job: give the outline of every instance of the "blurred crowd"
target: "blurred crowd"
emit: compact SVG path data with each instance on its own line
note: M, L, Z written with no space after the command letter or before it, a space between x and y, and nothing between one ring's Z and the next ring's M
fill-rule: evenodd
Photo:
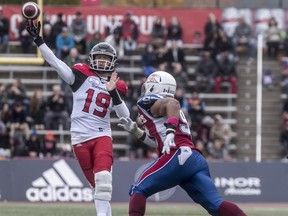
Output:
M63 60L70 66L76 63L87 61L87 55L95 44L104 41L110 43L117 50L119 58L141 53L141 61L142 77L139 81L143 83L150 74L157 70L163 70L171 73L176 80L178 86L176 97L180 102L190 124L194 141L208 159L232 160L231 149L235 148L233 141L235 135L230 126L221 115L209 116L205 111L205 103L199 95L203 93L215 93L228 92L234 94L238 94L237 64L240 58L239 53L245 51L244 57L249 65L254 62L256 54L256 37L251 26L246 21L244 16L239 17L238 23L232 36L226 32L213 13L207 15L207 21L203 27L203 33L196 31L191 39L191 44L198 48L193 49L200 59L194 68L189 68L186 59L187 54L183 40L183 28L177 17L173 15L169 21L160 16L155 17L150 38L142 48L138 40L139 34L137 25L133 18L133 11L127 11L123 16L123 22L119 23L112 16L107 24L104 33L97 31L92 35L88 35L87 31L86 20L80 11L77 11L70 26L63 19L63 13L58 13L56 22L51 24L49 14L44 12L43 17L43 37L48 46L53 50L57 57ZM61 85L54 85L52 89L52 95L44 98L42 90L35 90L34 95L28 98L25 88L18 79L8 85L0 84L0 108L1 112L0 127L0 154L9 157L19 156L42 157L57 155L71 157L71 149L66 146L61 149L57 148L57 136L52 132L59 130L69 130L69 115L72 109L72 94L70 88L62 82ZM281 50L285 52L288 48L288 40L285 31L277 27L277 21L272 17L269 21L269 26L265 34L265 39L267 47L267 56L273 59L277 58ZM131 145L130 158L155 157L156 152L128 136L127 142ZM0 52L6 52L9 40L9 20L3 16L3 11L0 5ZM136 121L135 110L135 105L140 93L139 85L133 85L132 80L125 80L129 89L126 101L132 111L132 117ZM27 33L25 27L25 19L19 25L19 39L23 53L28 52L33 44L33 40ZM187 92L187 86L189 81L188 74L194 72L195 76L193 92ZM274 81L271 71L265 71L264 76L267 86ZM288 70L283 70L283 87L288 89L287 84ZM185 97L186 93L191 93L189 98ZM38 133L46 130L46 134ZM288 144L288 135L286 140Z

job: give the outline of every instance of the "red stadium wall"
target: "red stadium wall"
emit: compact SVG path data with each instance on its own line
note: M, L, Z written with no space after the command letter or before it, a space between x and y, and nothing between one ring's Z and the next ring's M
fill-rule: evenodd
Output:
M177 9L167 8L163 9L143 8L118 8L96 7L51 7L45 6L43 10L50 15L51 24L55 22L57 13L62 12L64 15L63 19L70 25L76 11L81 10L87 21L88 32L90 36L96 31L103 33L107 22L113 15L120 24L122 22L123 16L128 10L133 12L133 17L138 25L140 34L139 41L141 43L145 42L149 39L152 28L153 21L156 16L162 16L167 26L172 16L177 16L183 28L183 42L191 45L194 32L198 31L203 33L205 23L207 22L207 17L210 13L214 13L225 29L229 36L233 35L234 30L237 24L237 18L240 16L244 16L247 22L253 26L254 32L255 34L262 33L268 28L267 22L270 17L275 17L280 28L287 29L287 24L286 19L288 15L287 11L280 9L266 9L264 8L255 10L247 9L226 8L222 10L218 9ZM17 40L18 36L18 25L22 18L20 11L20 6L8 6L4 5L4 16L8 17L10 21L10 40Z
M217 9L161 9L139 8L117 8L95 7L50 7L46 6L43 10L51 16L51 22L54 23L56 19L56 13L62 12L64 15L63 19L69 24L71 23L76 11L81 10L82 14L86 17L87 23L88 33L91 34L97 30L103 33L105 25L112 15L120 22L121 22L125 13L129 10L133 12L133 18L137 23L139 28L140 34L139 42L144 42L148 40L152 29L152 24L155 16L162 16L165 20L166 24L168 24L171 16L177 16L183 27L184 36L183 39L185 43L192 43L192 36L195 31L203 32L203 27L207 19L207 15L212 12L216 14L217 17L220 17L221 11ZM17 27L22 18L20 11L20 6L4 6L4 15L10 19L10 36L11 40L16 40L18 37L18 32Z
M276 18L279 27L285 29L287 25L286 18L288 15L287 11L280 9L266 9L264 8L255 10L249 9L238 9L234 8L218 9L181 9L163 8L159 9L149 8L121 8L95 7L51 7L45 6L43 10L50 15L51 24L55 22L57 13L62 12L64 15L63 19L70 25L76 11L81 10L87 21L88 32L90 36L96 31L104 32L105 25L110 18L114 16L118 22L122 23L123 16L128 10L132 11L134 19L138 25L140 34L139 41L140 43L146 42L149 38L151 33L153 21L156 16L163 16L166 26L167 26L172 16L177 16L183 28L183 42L191 45L194 32L198 31L202 33L209 13L214 13L219 21L228 34L232 36L237 23L237 18L240 16L244 16L249 24L253 26L255 35L259 33L263 33L268 27L267 23L269 18L273 16ZM18 36L18 25L22 18L20 11L20 6L4 6L4 16L8 17L10 21L10 40L17 40Z

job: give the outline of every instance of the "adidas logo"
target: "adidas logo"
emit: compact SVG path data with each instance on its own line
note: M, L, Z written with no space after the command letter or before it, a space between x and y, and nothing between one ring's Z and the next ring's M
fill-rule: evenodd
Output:
M26 197L29 201L34 202L40 202L38 201L47 202L53 202L57 201L64 202L90 202L94 199L90 188L83 188L84 185L75 173L71 168L65 161L66 160L60 159L62 160L57 161L53 164L53 168L51 168L43 172L41 177L38 178L32 182L32 187L26 191Z

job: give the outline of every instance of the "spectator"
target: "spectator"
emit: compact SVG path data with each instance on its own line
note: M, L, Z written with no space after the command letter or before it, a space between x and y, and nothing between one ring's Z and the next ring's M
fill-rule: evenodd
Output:
M73 96L72 91L70 87L65 81L61 79L61 89L63 93L64 91L64 95L67 107L68 113L70 114L72 113L73 101ZM75 47L71 49L69 55L65 58L64 62L69 66L71 67L76 64L81 62L77 48L75 48Z
M105 27L105 38L109 36L109 35L113 35L116 29L120 28L121 26L121 24L120 23L116 21L115 17L111 17L110 21L108 21L107 25Z
M157 16L154 21L153 23L151 35L151 39L150 41L151 43L156 49L165 45L166 41L166 35L167 31L165 26L164 25L163 20L161 16Z
M157 70L163 71L167 71L168 67L168 64L166 56L167 51L167 47L165 46L161 47L159 47L156 52L156 61L157 65L155 66L159 69Z
M207 37L205 38L203 50L209 52L212 59L216 62L216 57L218 53L219 44L218 43L219 39L219 35L218 32L213 32L213 34L211 34Z
M195 31L192 38L192 44L197 45L201 45L203 42L202 33L198 31Z
M170 22L167 28L167 38L166 45L169 49L171 47L173 39L174 40L177 42L178 47L182 47L183 45L182 37L183 35L183 30L181 25L177 17L176 16L172 16L170 20Z
M187 72L183 70L182 65L179 63L173 63L172 66L172 70L170 74L173 76L177 83L178 87L183 89L184 92L187 86L187 81L188 79Z
M43 11L43 20L42 24L43 26L47 24L51 25L52 28L52 26L50 20L51 20L51 16L49 15L50 14L45 11Z
M270 68L268 68L264 70L263 79L263 85L266 89L270 90L274 89L274 88L276 84L275 76Z
M193 141L198 145L202 147L206 153L206 156L208 156L207 151L207 146L210 141L210 133L211 127L212 127L214 123L214 119L207 115L204 117L203 117L201 122L197 128L195 132L196 132L195 136Z
M202 90L206 93L211 92L214 86L214 80L216 73L217 66L211 58L210 52L204 51L199 62L197 63L195 71L195 76L196 81L195 88L197 92L202 92Z
M72 35L67 27L63 27L62 31L61 33L57 35L56 40L56 55L59 59L64 60L65 58L69 53L71 49L75 46L74 39Z
M217 139L220 140L224 141L225 145L229 148L231 144L231 140L233 137L233 132L229 124L225 123L224 120L220 114L216 114L214 118L215 124L211 127L210 134L210 139L213 140Z
M68 66L72 67L74 64L81 63L81 60L79 56L78 49L75 47L71 48L71 49L68 56L64 59L64 61ZM63 91L66 89L62 89Z
M197 31L193 33L192 41L192 45L196 46L195 47L196 52L197 50L197 54L199 54L203 48L203 44L204 42L203 37L201 32Z
M166 60L168 63L168 70L173 68L173 64L178 63L180 63L184 71L187 71L187 66L185 58L185 54L184 50L180 47L179 48L178 44L176 40L171 40L171 45L167 52L165 56Z
M147 77L152 73L155 71L156 59L156 54L153 45L151 43L147 43L149 44L146 44L144 51L141 56L141 63L143 71L145 77Z
M26 19L22 19L22 20L19 25L18 31L19 35L19 40L21 44L22 52L25 53L29 53L33 44L33 39L29 34L26 29Z
M248 48L248 52L249 58L248 63L252 63L253 59L254 60L256 52L256 42L254 38L253 37L253 32L251 26L246 23L244 15L239 18L239 22L235 30L233 38L233 42L235 49L239 46L247 46Z
M6 86L4 83L0 83L0 110L3 108L4 104L8 102L8 94Z
M2 52L6 52L8 47L9 37L9 33L10 25L9 20L5 17L3 15L3 8L0 4L0 53Z
M95 45L101 42L102 42L102 37L100 32L99 31L95 31L93 35L91 40L89 40L87 47L87 48L86 52L88 53Z
M268 28L266 31L266 35L267 51L268 57L271 57L275 58L278 56L278 52L280 47L280 44L282 39L281 34L281 30L278 26L278 24L275 18L273 16L271 19L270 17L268 24Z
M12 140L11 147L12 153L12 157L27 157L29 156L29 152L27 146L25 144L25 139L23 138L23 134L19 133L18 133L12 138L9 139Z
M184 114L187 121L188 125L192 125L191 120L188 113L189 106L188 101L186 98L184 89L180 87L177 86L174 98L179 101L181 108L182 112L183 110L183 114Z
M62 14L61 12L57 14L57 19L53 26L52 27L52 31L55 39L62 31L63 27L67 27L66 21L65 23L63 20L63 12Z
M13 104L12 107L11 111L9 115L10 133L10 138L13 145L13 140L14 140L16 136L16 132L20 132L21 136L24 135L24 140L28 140L30 135L30 131L29 126L27 120L27 113L24 108L24 107L21 102L17 102Z
M219 30L223 28L222 27L221 25L217 20L215 14L211 13L208 15L208 19L204 27L205 37L205 39L210 37L215 34L213 33L218 33Z
M75 17L72 21L71 26L71 32L73 36L75 45L78 49L81 55L86 54L86 42L87 30L86 21L81 12L79 11L77 11L75 15Z
M187 114L188 112L188 108L189 106L188 101L185 97L185 96L183 88L177 87L176 89L175 96L175 100L176 98L179 102L182 110L183 110L184 114ZM187 120L190 120L188 117Z
M51 24L47 23L45 25L44 23L43 30L43 38L46 42L47 46L55 53L56 44L55 43L55 38L52 31L52 27Z
M121 29L125 55L129 55L133 54L137 47L139 33L138 32L138 27L137 25L132 18L132 13L133 12L129 11L125 14L125 18L122 24Z
M201 99L200 98L198 93L197 92L193 92L192 96L189 100L188 98L188 112L191 122L191 126L190 126L192 131L197 131L197 127L201 124L202 120L205 115L205 106L206 106L205 102Z
M0 118L0 157L9 158L11 154L10 147L9 138L9 134L8 129L6 125L2 120L2 118ZM2 113L0 111L0 117Z
M216 74L215 81L215 93L220 93L221 89L221 86L222 82L229 82L231 87L231 93L233 94L237 94L237 75L236 66L234 61L229 59L229 52L227 51L223 52L222 52L221 56L217 59L218 61L218 70Z
M32 119L32 124L35 130L43 130L44 128L44 123L45 107L45 102L43 98L43 92L40 90L35 90L32 97L30 98L29 115Z
M4 103L2 107L1 113L0 118L1 116L1 120L6 126L9 122L10 108L8 103Z
M208 155L213 159L219 160L223 160L227 161L231 160L231 156L229 155L229 151L227 147L227 145L225 145L225 141L222 139L216 138L209 142L208 141L207 149Z
M29 156L33 158L39 157L40 153L42 149L42 146L41 141L37 132L38 131L33 130L30 135L29 139L27 140L26 145L28 149L29 153Z
M45 135L44 139L43 148L43 152L45 157L51 157L55 155L56 153L56 139L54 133L52 131L48 131Z
M45 129L48 130L54 129L58 129L59 124L61 124L62 125L64 130L67 130L69 127L69 116L67 111L66 102L65 98L61 91L61 87L58 85L54 85L53 87L53 91L52 95L48 97L47 102L47 107L48 111L45 114L44 119Z
M284 60L282 66L282 77L281 81L282 79L283 92L286 94L288 94L288 61L286 60Z
M115 27L113 34L108 36L108 37L105 38L105 42L109 43L110 45L114 47L118 54L118 57L122 57L124 54L124 43L122 37L121 27L117 27L116 29Z
M284 152L286 160L288 157L288 121L286 121L283 128L280 133L280 143L283 147Z
M281 126L281 130L284 129L285 129L286 125L286 124L288 121L288 99L286 99L283 105L281 116L281 121L282 119Z
M229 61L230 60L235 60L234 57L235 52L232 40L228 37L224 30L220 29L219 29L218 33L218 37L216 43L217 51L216 60L218 60L219 56L220 58L223 52L228 52Z
M19 102L24 105L26 110L28 110L29 104L29 99L28 99L26 90L25 86L21 83L20 79L14 79L12 83L13 84L8 85L7 88L8 100L8 104L11 105L15 103L15 102Z

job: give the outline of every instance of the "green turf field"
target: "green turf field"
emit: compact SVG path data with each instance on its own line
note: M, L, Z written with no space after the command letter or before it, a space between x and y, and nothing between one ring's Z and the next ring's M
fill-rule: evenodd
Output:
M35 204L27 203L0 203L0 216L92 216L96 215L95 210L93 204L80 204L82 203L73 204L69 203L65 204L41 204L33 203ZM148 203L147 207L146 216L184 216L188 215L195 216L209 216L202 208L197 205L179 204L162 204ZM288 204L284 205L270 204L237 204L250 216L288 216ZM121 204L117 203L112 203L113 212L113 216L127 216L128 208L128 203Z

